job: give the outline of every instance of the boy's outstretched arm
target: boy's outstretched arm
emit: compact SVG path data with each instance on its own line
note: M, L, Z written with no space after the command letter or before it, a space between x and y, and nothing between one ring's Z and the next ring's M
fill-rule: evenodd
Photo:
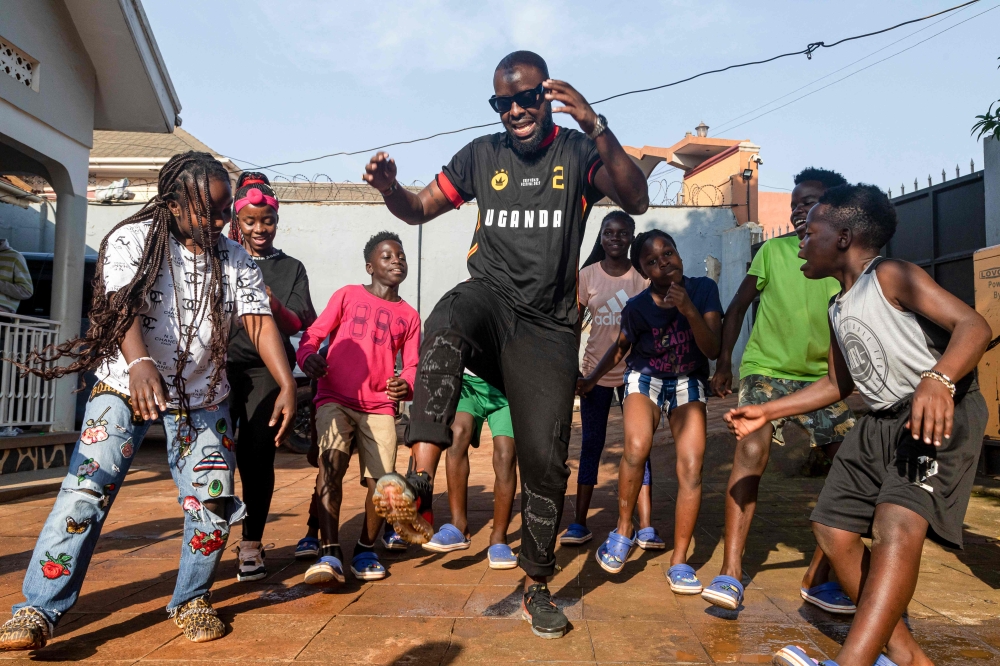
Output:
M908 262L889 260L880 263L876 268L876 275L886 299L896 308L921 315L951 333L950 341L944 353L932 369L942 374L957 382L975 369L992 337L991 327L978 312L938 285L922 268ZM913 438L938 446L951 436L955 402L943 382L928 378L921 381L913 395L909 426Z
M731 430L740 440L764 426L767 422L789 416L809 413L842 400L851 394L854 388L854 384L838 344L830 344L828 356L828 375L818 380L806 388L774 401L759 405L749 405L729 411L724 417ZM831 324L831 340L836 340Z
M710 389L712 393L720 397L724 397L732 392L732 380L733 376L732 359L732 354L740 334L747 311L758 294L757 285L758 277L753 275L747 275L744 279L739 288L725 312L723 322L720 349L715 372L710 382Z
M608 349L592 372L586 377L578 378L576 393L581 396L590 392L601 378L617 366L629 351L631 344L626 337L624 332L620 332L618 339Z
M272 428L281 418L281 424L275 439L275 445L279 446L286 436L295 419L296 409L296 384L292 376L284 350L283 341L272 316L266 315L246 314L241 317L242 322L257 351L271 375L280 388L269 424Z

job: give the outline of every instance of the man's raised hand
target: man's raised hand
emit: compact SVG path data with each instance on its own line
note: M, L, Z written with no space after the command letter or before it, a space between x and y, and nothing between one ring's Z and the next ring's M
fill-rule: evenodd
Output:
M547 91L545 96L547 100L561 102L563 107L553 107L553 113L567 113L574 118L584 133L588 134L593 131L597 121L597 115L583 96L569 84L563 81L550 79L542 83Z
M366 171L362 178L381 193L389 189L396 180L397 172L397 168L393 159L385 152L379 152L374 155L366 166Z

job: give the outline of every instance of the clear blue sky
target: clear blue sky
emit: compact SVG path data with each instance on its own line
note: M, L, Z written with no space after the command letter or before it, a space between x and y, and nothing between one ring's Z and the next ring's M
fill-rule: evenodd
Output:
M143 4L183 105L183 127L222 154L263 165L344 150L351 151L497 119L488 105L493 68L501 57L514 49L533 49L547 59L552 76L569 81L591 100L630 89L661 84L708 69L761 58L881 28L958 4L960 0L849 0L741 2L722 0L651 2L549 0L477 2L420 0L349 3L314 0L169 0L148 0ZM809 164L841 170L849 180L871 182L898 193L900 183L939 181L942 167L953 177L956 163L967 174L971 157L981 169L983 146L969 135L974 118L1000 97L1000 8L975 18L888 60L760 118L756 116L906 48L950 26L1000 4L1000 0L984 0L928 28L937 19L816 53L811 61L802 56L708 77L670 89L613 100L598 107L623 144L670 146L702 120L726 138L750 139L762 147L761 183L766 186L790 188L792 175ZM484 131L474 131L393 149L403 182L428 182L457 149ZM336 181L359 181L367 156L354 156L277 168L287 176L325 174ZM754 109L861 59L866 59L753 113ZM557 123L576 127L568 116L557 116Z

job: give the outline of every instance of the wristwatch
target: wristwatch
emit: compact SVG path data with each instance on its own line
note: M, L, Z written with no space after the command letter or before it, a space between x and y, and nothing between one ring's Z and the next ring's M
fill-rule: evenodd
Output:
M589 138L595 139L606 130L608 126L606 117L601 114L598 114L593 130L588 133Z

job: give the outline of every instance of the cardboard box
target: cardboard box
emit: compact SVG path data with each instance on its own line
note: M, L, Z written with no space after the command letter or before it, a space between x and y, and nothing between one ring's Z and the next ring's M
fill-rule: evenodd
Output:
M989 418L986 430L986 439L1000 441L1000 244L977 251L974 255L975 291L975 303L977 311L986 318L993 331L993 339L978 367L980 388L989 409Z

